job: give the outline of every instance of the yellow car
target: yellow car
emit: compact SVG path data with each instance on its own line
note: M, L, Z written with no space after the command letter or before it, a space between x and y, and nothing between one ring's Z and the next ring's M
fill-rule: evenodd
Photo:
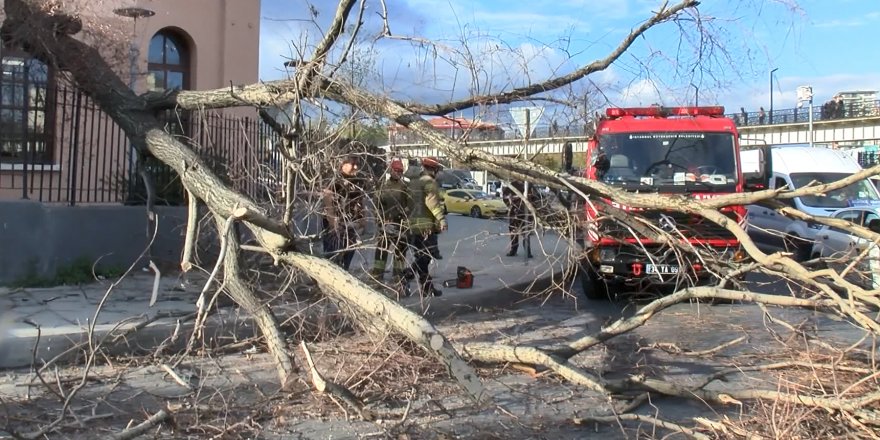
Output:
M501 199L493 198L482 190L462 189L447 189L443 195L447 212L468 215L475 218L505 216L509 209Z

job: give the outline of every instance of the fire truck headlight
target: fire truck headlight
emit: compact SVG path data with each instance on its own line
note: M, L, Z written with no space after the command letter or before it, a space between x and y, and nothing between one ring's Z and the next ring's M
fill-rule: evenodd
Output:
M741 248L734 249L730 248L723 252L718 255L718 261L723 262L741 262L748 258L748 254Z

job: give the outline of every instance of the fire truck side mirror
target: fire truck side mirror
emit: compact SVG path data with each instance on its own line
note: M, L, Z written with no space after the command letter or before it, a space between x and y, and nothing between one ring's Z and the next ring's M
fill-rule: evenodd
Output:
M772 161L772 157L769 145L762 145L752 149L740 152L742 170L744 181L744 191L751 192L765 190L769 188L769 183L773 173Z
M595 139L591 139L587 141L586 163L586 169L594 165L597 158L599 154L598 149L598 143Z

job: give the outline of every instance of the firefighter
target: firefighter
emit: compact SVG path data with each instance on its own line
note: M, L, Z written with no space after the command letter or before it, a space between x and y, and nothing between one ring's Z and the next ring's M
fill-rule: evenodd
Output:
M403 180L404 166L401 160L395 158L390 165L390 178L382 184L377 195L378 222L377 229L379 233L378 243L374 255L374 263L371 272L372 279L379 284L384 280L384 273L386 268L389 251L393 252L393 273L392 284L399 289L403 286L407 247L408 228L407 221L408 214L412 208L413 203L408 186ZM408 295L409 291L403 291L403 295Z
M342 160L339 170L339 174L333 177L323 191L323 229L322 238L324 249L324 254L332 261L348 271L354 255L354 247L358 241L358 230L363 231L366 225L365 211L366 193L364 186L365 182L360 177L358 172L360 168L356 157L348 156Z
M430 248L437 246L437 234L448 229L445 211L436 180L437 173L442 167L436 158L429 157L422 160L423 171L417 179L413 179L410 183L410 191L413 201L412 209L409 216L410 232L410 241L414 254L414 262L408 276L410 278L417 276L423 295L441 296L442 292L434 286L432 279L429 273L429 267L433 257Z
M530 243L525 244L530 239L530 235L527 230L530 228L530 217L528 209L520 194L526 196L533 205L536 200L536 195L531 184L527 195L524 183L521 181L514 181L503 190L504 201L508 206L508 215L510 238L510 245L507 257L517 256L520 240L522 240L527 250L527 258L533 258Z

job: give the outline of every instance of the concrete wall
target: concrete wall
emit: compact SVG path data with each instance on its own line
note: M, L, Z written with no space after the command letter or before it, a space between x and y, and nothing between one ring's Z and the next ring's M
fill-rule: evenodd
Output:
M135 261L148 244L146 211L144 207L112 206L56 206L24 201L0 202L0 284L10 283L34 271L39 276L52 277L58 269L80 258L101 259L101 264L126 268ZM160 267L179 264L185 231L186 209L178 207L157 207L159 223L158 233L153 245L152 258ZM138 269L147 265L148 260L139 261Z

